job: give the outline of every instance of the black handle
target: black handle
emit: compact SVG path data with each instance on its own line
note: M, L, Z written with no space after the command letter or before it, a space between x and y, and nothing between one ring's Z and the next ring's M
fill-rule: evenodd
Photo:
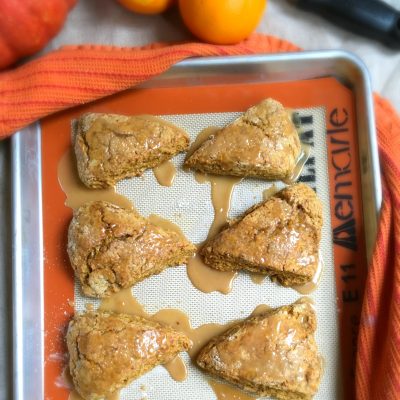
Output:
M302 8L319 13L327 19L336 23L348 29L372 38L377 39L394 48L400 48L400 12L387 4L377 0L296 0L297 5Z

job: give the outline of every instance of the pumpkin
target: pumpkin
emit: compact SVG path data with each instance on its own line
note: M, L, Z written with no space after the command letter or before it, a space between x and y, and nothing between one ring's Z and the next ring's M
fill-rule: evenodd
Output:
M55 36L61 28L64 22L68 12L75 4L77 0L0 0L0 69L7 67L22 57L30 55L38 51L44 47L51 38Z

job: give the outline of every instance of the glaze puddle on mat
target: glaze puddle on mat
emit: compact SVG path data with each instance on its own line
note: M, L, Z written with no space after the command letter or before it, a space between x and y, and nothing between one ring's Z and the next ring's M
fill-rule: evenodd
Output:
M121 195L115 192L115 188L99 189L99 190L87 188L81 181L77 172L75 156L72 150L68 150L62 157L58 165L58 179L61 187L67 197L65 205L73 209L75 209L87 202L100 200L109 202L124 208L134 210L135 209L131 201L123 195ZM185 237L180 228L174 223L155 214L151 214L148 218L150 222L164 229L174 231Z
M203 174L198 172L195 173L195 178L198 183L203 183L208 182L211 186L211 198L214 211L214 219L208 234L207 239L214 237L228 221L228 215L231 204L231 199L234 187L243 179L239 177L235 177Z
M237 275L237 272L225 271L221 271L208 267L203 261L200 255L196 252L195 256L190 259L187 266L187 273L190 280L195 287L205 293L209 293L214 291L218 291L224 294L231 293L233 282ZM198 245L198 249L199 251L202 245Z
M58 177L59 183L66 196L65 205L73 209L75 209L87 202L99 200L107 201L126 209L134 209L133 204L124 196L117 193L116 192L114 187L102 189L90 189L83 184L80 179L77 171L75 155L72 149L69 149L61 158L58 164Z
M160 185L168 187L172 186L173 183L176 175L176 169L174 164L169 159L161 164L153 168L153 173L156 179Z
M208 381L207 381L217 397L217 400L255 400L256 398L249 395L244 392L229 385L209 379Z
M218 175L213 175L205 174L195 171L195 177L196 181L202 184L208 182L211 187L211 198L214 211L214 218L206 239L207 240L213 237L220 231L223 226L227 224L232 195L235 185L240 182L242 178ZM237 272L223 271L219 271L209 267L203 262L197 251L195 256L189 260L187 267L187 273L190 280L196 288L206 293L218 291L224 294L231 292L234 279L237 275ZM209 136L216 132L219 128L213 127L209 127L200 132L188 152L186 158L193 154ZM202 244L200 244L197 249L200 250Z
M181 357L180 356L176 356L175 358L163 366L168 372L171 378L178 382L181 382L185 380L187 376L187 368L185 363Z

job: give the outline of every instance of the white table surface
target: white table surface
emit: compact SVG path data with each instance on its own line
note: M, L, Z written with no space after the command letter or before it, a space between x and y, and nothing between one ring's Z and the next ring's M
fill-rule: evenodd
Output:
M353 34L336 27L318 16L297 10L285 0L270 0L267 9L257 30L262 33L271 34L288 40L306 49L343 49L356 53L366 64L370 72L374 89L392 101L397 110L400 111L400 53L388 49L380 44ZM191 37L182 24L176 12L170 12L165 15L145 16L132 14L121 7L113 0L81 0L71 13L62 31L40 54L45 53L64 44L80 44L85 43L112 44L122 46L133 46L146 44L155 41L174 41L185 40ZM9 173L9 140L0 142L0 178L0 214L2 222L0 230L0 332L0 367L0 400L8 400L12 398L9 389L11 385L10 360L11 353L10 318L11 307L9 290L11 274L9 228L10 224ZM385 0L394 6L400 8L400 0Z

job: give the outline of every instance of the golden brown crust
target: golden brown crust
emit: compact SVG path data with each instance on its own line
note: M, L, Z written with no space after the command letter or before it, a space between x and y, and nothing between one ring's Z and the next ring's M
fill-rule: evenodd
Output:
M68 238L68 252L72 267L81 283L84 294L93 297L105 297L124 288L129 287L151 275L159 273L169 266L175 266L185 264L195 251L195 246L178 233L158 227L136 213L103 201L88 202L74 211L74 215L69 227Z
M258 177L269 179L284 179L290 177L294 169L301 150L299 137L290 115L278 101L269 98L250 108L240 117L208 138L185 162L185 166L192 168L204 173L227 175Z
M312 279L316 271L319 260L318 252L322 225L322 206L314 191L305 184L296 184L281 191L248 211L243 218L238 220L204 245L201 251L205 263L213 268L221 270L237 270L244 269L249 271L273 276L285 286L304 284Z
M90 113L81 116L75 125L74 145L79 176L83 183L90 188L101 188L115 185L119 181L125 178L142 175L145 170L156 166L177 154L187 149L189 142L188 135L181 129L157 117L144 115L134 116L128 116L109 114Z
M313 335L316 328L316 318L314 310L308 302L300 301L293 304L268 311L263 314L255 316L233 326L221 335L214 338L201 350L197 358L197 364L209 373L223 379L259 396L271 396L284 400L301 399L308 400L317 392L322 372L322 359L319 354Z
M67 336L67 344L70 358L69 363L70 371L76 390L86 400L99 400L111 395L137 378L160 364L166 363L174 358L179 352L187 350L191 347L191 342L185 335L159 323L137 316L104 312L91 312L75 316L69 325Z

